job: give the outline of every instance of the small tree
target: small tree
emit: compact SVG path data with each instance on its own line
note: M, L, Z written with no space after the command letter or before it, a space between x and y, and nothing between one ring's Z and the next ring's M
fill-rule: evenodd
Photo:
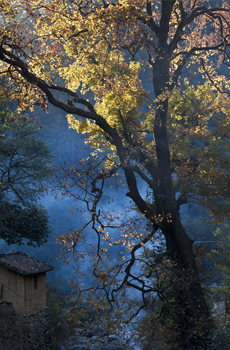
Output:
M208 350L226 350L229 348L230 336L229 330L230 330L230 317L229 313L230 309L230 276L229 269L230 265L229 250L230 245L229 234L229 223L216 228L214 232L215 242L210 253L209 252L208 257L212 260L213 264L213 281L217 283L212 289L212 295L213 311L216 323L216 327L210 335L209 345Z
M217 228L214 233L216 241L215 245L212 250L209 254L214 263L214 279L217 283L218 287L213 290L214 296L214 301L220 301L224 302L224 306L225 308L224 312L229 315L230 307L230 275L229 271L230 263L229 250L230 246L229 233L230 228L228 223Z
M48 223L48 215L45 209L37 203L40 194L45 188L45 181L48 177L50 173L50 168L47 163L51 161L51 154L46 144L38 139L38 132L34 122L25 116L12 113L8 108L1 107L0 116L0 238L5 240L7 244L22 244L26 238L28 244L35 244L39 245L45 243L50 230Z

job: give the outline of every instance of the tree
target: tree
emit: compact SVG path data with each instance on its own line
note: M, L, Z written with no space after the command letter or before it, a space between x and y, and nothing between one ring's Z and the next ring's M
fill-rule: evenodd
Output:
M203 346L212 323L202 290L193 250L193 244L181 222L180 207L194 197L220 221L226 219L228 211L228 153L222 153L222 142L225 148L229 132L227 102L224 97L229 93L229 82L219 68L229 65L229 21L230 7L227 1L182 0L134 1L88 1L54 0L48 1L28 0L16 4L12 1L2 5L0 58L2 62L1 71L3 76L2 93L19 100L20 108L39 104L45 109L48 102L68 113L69 124L82 133L88 133L88 141L99 151L107 150L106 160L98 162L98 174L93 167L92 187L93 199L91 223L98 236L98 244L95 253L94 275L98 278L98 288L104 291L109 303L113 303L118 295L128 287L141 291L145 305L145 296L154 291L148 284L148 272L137 273L133 271L138 259L138 251L155 237L157 231L161 231L166 241L166 250L156 261L167 256L172 261L183 288L177 288L177 314L178 348L190 349L194 346ZM97 207L102 197L105 181L123 171L127 193L137 210L148 221L149 232L136 233L122 240L130 252L130 258L125 260L119 267L98 271L107 248L99 246L103 236L109 245L113 244L101 219L101 213ZM185 75L193 79L212 86L211 100L198 89L197 94L208 100L204 115L203 110L206 101L198 98L198 111L193 104L193 88L187 90L188 96L178 97L175 89L179 86L184 89L183 79ZM75 247L82 231L70 235L66 244ZM146 199L140 190L138 179L148 187L150 195ZM180 101L171 113L169 103L173 98ZM218 97L222 107L213 101L219 92ZM209 104L211 104L213 113L209 120ZM148 105L148 111L143 114L143 105ZM214 149L219 153L214 156ZM83 118L78 121L75 116Z
M98 288L102 288L105 276L108 285L118 292L122 283L118 272L124 269L131 261L130 257L125 258L124 254L117 255L112 251L111 246L124 251L124 244L129 253L133 246L136 251L135 261L130 272L130 278L127 282L126 287L136 288L143 292L144 304L133 304L132 315L145 305L149 305L156 310L142 324L142 338L143 333L147 334L147 339L155 338L174 343L177 350L179 330L182 325L178 326L178 314L181 310L180 299L180 293L188 293L189 278L170 256L164 238L156 232L153 238L148 241L145 248L139 243L152 231L148 223L147 232L142 217L121 214L117 215L112 210L114 206L112 202L115 188L122 192L122 178L117 176L112 171L105 173L105 169L108 165L108 153L104 156L96 158L92 161L80 161L78 165L72 165L62 164L60 177L64 181L59 184L62 196L66 195L78 202L83 201L93 215L99 198L101 203L94 218L90 218L83 229L73 231L60 237L60 243L64 242L67 254L71 248L76 248L76 266L85 261L88 266L88 260L86 254L92 262L92 251L80 245L81 240L88 246L92 243L92 238L87 233L86 229L91 223L97 234L100 234L107 244L100 243L101 265L98 269L96 258L92 265L95 269L94 273L100 283L93 282ZM210 215L202 216L197 221L193 217L192 240L201 239L201 231L205 229L211 235L213 228L208 227L207 221L213 224L221 223L223 219L228 217L227 195L229 164L229 102L220 94L215 95L209 85L195 87L186 83L182 90L178 89L173 92L169 100L168 135L171 148L173 174L177 176L174 180L175 189L179 185L181 196L179 200L185 199L190 204L194 203L202 205ZM196 263L199 273L199 279L201 283L210 275L205 272L201 262L204 257L203 247L194 247ZM91 185L94 189L97 179L102 179L100 195L90 192ZM147 189L146 201L150 207L156 210L151 191ZM200 320L193 332L200 334L204 320ZM87 141L95 143L95 135L92 131ZM145 130L151 127L151 114L150 119L146 118ZM126 305L121 305L126 311L130 309L129 300ZM120 232L120 237L115 233L111 233L113 227ZM143 191L143 183L138 179L139 188ZM132 212L137 208L128 206L127 210ZM105 211L110 203L110 212ZM205 213L197 208L198 213ZM110 179L106 185L107 177ZM139 255L143 248L143 254ZM82 257L82 249L85 253ZM78 128L80 123L76 122Z
M48 223L48 215L46 211L42 206L37 204L37 200L40 192L44 191L45 181L51 172L48 163L51 159L50 151L44 143L37 138L38 132L34 122L24 115L15 115L7 108L2 107L0 114L0 123L1 127L0 136L0 238L5 240L7 244L23 244L27 240L28 244L37 244L38 246L46 242L50 229Z

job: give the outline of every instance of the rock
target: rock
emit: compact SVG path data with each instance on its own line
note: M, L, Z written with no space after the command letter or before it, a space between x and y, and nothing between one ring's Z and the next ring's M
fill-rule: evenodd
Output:
M119 341L118 338L115 337L111 335L111 336L108 337L108 342Z
M89 338L93 337L99 334L105 334L105 333L102 328L98 327L100 326L96 326L94 327L88 331L88 334L87 334Z
M134 329L132 329L132 332L126 333L126 338L122 335L117 337L114 335L106 335L104 330L99 326L94 327L90 327L88 323L84 325L80 325L83 327L75 327L75 336L70 337L68 345L60 347L60 350L130 350L139 349L135 341L135 335L136 333Z

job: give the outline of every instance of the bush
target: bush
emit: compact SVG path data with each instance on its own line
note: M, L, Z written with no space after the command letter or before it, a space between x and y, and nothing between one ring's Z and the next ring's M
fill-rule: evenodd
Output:
M57 285L52 285L48 283L47 286L47 304L49 316L49 330L52 341L52 350L59 350L59 345L65 343L74 332L74 322L65 297Z

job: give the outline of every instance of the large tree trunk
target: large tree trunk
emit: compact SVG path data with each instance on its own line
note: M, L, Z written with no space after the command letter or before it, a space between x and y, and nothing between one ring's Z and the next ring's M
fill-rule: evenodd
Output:
M175 310L175 326L180 334L179 345L181 349L191 349L195 346L202 346L205 348L205 340L213 324L204 296L201 284L193 250L193 243L186 233L181 223L179 208L176 201L171 174L170 153L167 131L168 97L161 94L167 91L168 75L168 64L167 59L163 60L157 60L153 68L153 83L157 99L157 108L154 128L154 132L158 165L158 173L159 193L154 194L156 203L156 207L160 209L158 213L164 217L163 225L164 227L163 233L166 239L169 256L175 263L174 276L175 282L172 287L176 290L177 306Z
M174 261L175 263L173 274L172 292L176 293L176 299L172 312L175 312L174 318L175 322L175 327L179 332L180 336L178 341L179 345L179 349L191 349L196 346L203 346L205 349L205 341L209 332L213 325L212 319L205 299L201 284L193 250L192 243L181 224L178 213L178 218L172 218L172 223L171 228L164 232L166 239L168 252L170 250L170 259Z

